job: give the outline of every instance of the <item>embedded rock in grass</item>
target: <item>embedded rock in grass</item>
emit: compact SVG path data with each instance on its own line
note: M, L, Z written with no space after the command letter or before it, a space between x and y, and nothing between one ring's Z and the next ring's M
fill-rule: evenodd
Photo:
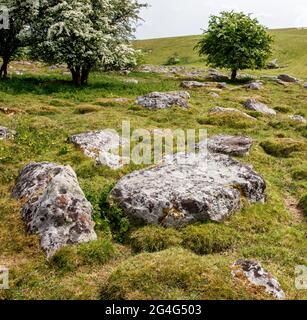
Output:
M274 296L275 298L280 300L285 299L285 294L281 288L279 282L272 275L262 268L262 266L257 262L246 260L240 259L233 264L232 269L232 274L234 278L241 281L245 278L249 282L251 286L255 286L261 288L266 292Z
M214 98L219 98L220 97L219 94L218 94L214 92L210 92L209 95Z
M228 88L227 87L227 83L223 82L221 82L217 84L217 88L222 89Z
M246 85L244 87L251 90L261 90L262 88L262 83L260 82L252 82L250 83L249 83Z
M105 130L101 131L90 132L76 135L70 137L70 141L80 148L86 156L94 159L98 165L106 165L113 169L118 169L123 167L125 159L117 154L111 153L112 149L118 153L119 147L127 144L128 142L120 137L117 133L110 130Z
M215 81L221 81L228 80L228 77L224 74L215 69L209 69L208 72L207 79Z
M126 79L124 82L128 84L137 84L140 82L138 80L134 79Z
M166 157L162 163L152 168L134 172L122 178L111 191L109 201L119 206L134 223L170 226L180 226L195 222L211 220L219 222L224 220L235 212L239 210L241 205L241 198L245 197L249 202L265 202L265 195L266 183L260 175L253 171L251 167L243 164L225 155L219 154L178 154Z
M137 104L147 108L150 109L164 109L169 108L173 106L178 106L184 108L189 108L189 106L187 101L190 97L189 93L184 91L180 91L176 92L168 92L164 93L158 92L154 92L147 95L143 96L137 98Z
M8 128L1 126L0 127L0 140L5 140L11 138L13 134Z
M256 120L257 119L251 116L246 113L234 108L215 107L214 107L209 110L209 113L213 114L216 113L237 113L247 118L254 120Z
M289 117L291 120L303 123L306 123L307 122L305 118L303 116L297 115L290 115Z
M275 111L264 104L256 101L255 99L248 99L244 104L244 105L247 109L259 112L264 114L275 115L276 115L276 111Z
M271 61L267 64L267 68L270 69L279 69L279 66L278 61L279 60L275 59Z
M286 74L282 74L278 76L278 79L284 82L297 83L299 80L292 76Z
M211 85L208 83L201 82L195 81L183 81L181 84L182 87L185 88L189 89L194 88L208 87Z
M303 87L306 89L307 89L307 83L304 83Z
M31 163L22 170L12 194L14 198L21 200L23 205L22 210L22 216L26 224L28 232L41 235L41 247L46 251L48 256L52 256L58 249L66 245L87 242L97 239L94 229L94 223L92 220L92 206L86 199L80 187L75 173L70 166L63 166L52 163L44 162L40 163Z
M199 145L200 148L207 146L209 151L214 153L218 153L225 154L233 156L243 156L248 154L252 146L253 142L251 138L243 136L218 135L212 137L206 141L200 142Z

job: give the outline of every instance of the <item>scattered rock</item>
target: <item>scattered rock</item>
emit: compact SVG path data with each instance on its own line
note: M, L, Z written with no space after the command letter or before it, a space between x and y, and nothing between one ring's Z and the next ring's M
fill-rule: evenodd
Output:
M290 115L289 117L290 119L298 122L305 123L307 122L305 118L303 116L297 115Z
M217 84L217 88L222 89L226 89L227 87L227 83L223 82L221 82Z
M299 80L292 76L286 74L282 74L278 76L278 79L284 82L297 83Z
M262 177L253 171L251 167L243 164L225 155L208 153L190 154L179 153L174 156L167 156L161 164L151 168L134 172L122 178L111 191L109 200L122 208L133 223L161 225L168 227L173 226L180 226L200 221L210 220L219 222L224 220L235 212L240 209L241 197L245 197L249 202L264 202L266 185Z
M117 133L110 130L104 130L102 131L98 131L79 134L74 136L70 137L70 141L79 147L83 152L87 156L95 160L97 165L106 165L111 168L116 170L124 166L125 159L117 154L113 154L111 151L113 150L118 152L120 146L127 145L128 141L122 139Z
M257 120L257 119L240 110L233 108L215 107L211 109L210 108L209 113L238 113L245 117L253 120Z
M278 77L276 76L271 76L263 75L265 76L261 76L260 79L272 81L274 81L278 80Z
M272 275L262 268L262 266L257 262L246 260L241 259L236 261L232 267L232 273L233 277L237 279L242 281L243 276L249 282L251 286L254 286L262 288L268 293L274 296L275 298L280 300L285 299L285 294L281 288L279 282Z
M128 84L139 84L139 81L135 79L126 79L124 82Z
M47 253L50 258L59 248L66 245L87 242L95 240L97 236L94 231L94 223L92 220L92 206L86 199L78 183L76 175L71 166L63 166L46 162L40 163L31 163L22 170L12 194L13 197L22 201L23 205L22 212L22 216L26 224L28 232L41 235L41 246Z
M246 88L252 90L261 90L262 88L262 83L260 82L252 82L244 86Z
M215 69L209 69L208 72L207 79L215 81L224 81L229 79L226 75L222 73Z
M256 101L255 99L248 99L244 104L244 105L247 109L259 112L265 114L276 115L276 111L270 108L264 104Z
M214 98L219 98L220 97L219 94L218 94L214 92L210 92L209 95Z
M5 140L11 138L13 136L13 132L11 132L8 128L1 126L0 127L0 140Z
M275 59L271 61L267 64L267 69L279 69L279 66L278 61L279 60Z
M290 84L287 82L285 82L279 79L278 80L277 78L276 83L284 86L288 86Z
M306 89L307 89L307 83L304 83L303 87Z
M185 88L189 89L194 88L209 87L210 85L210 84L202 82L192 81L183 81L181 84L182 87Z
M189 93L184 91L180 91L176 92L165 92L167 93L154 92L147 95L143 96L137 98L137 104L150 109L164 109L169 108L173 106L178 106L184 108L189 108L188 102L187 101L190 97Z
M251 138L244 136L219 135L210 138L206 141L200 142L199 145L200 148L207 146L209 151L214 153L218 153L225 154L233 156L243 156L248 154L252 146L253 142Z
M139 72L152 73L156 73L165 74L169 76L175 76L193 78L205 78L206 76L205 70L194 68L196 67L188 68L184 66L160 66L146 65L138 68Z

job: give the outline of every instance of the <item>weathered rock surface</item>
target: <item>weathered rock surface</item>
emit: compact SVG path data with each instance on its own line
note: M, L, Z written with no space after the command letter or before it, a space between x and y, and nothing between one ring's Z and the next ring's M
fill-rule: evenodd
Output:
M245 278L249 282L251 286L261 287L266 292L274 296L275 298L280 300L285 299L285 294L281 288L279 282L272 275L262 268L262 266L257 262L246 260L239 259L241 260L236 261L232 267L232 273L233 277L241 281Z
M213 114L216 113L238 113L244 117L255 120L257 119L240 110L233 108L216 107L209 109L209 113Z
M306 123L307 121L303 116L297 115L291 115L288 117L292 120L303 123Z
M292 76L286 74L282 74L278 76L278 79L284 82L286 82L295 83L299 81L299 80Z
M1 126L0 127L0 140L4 140L8 139L12 137L12 133L8 128Z
M210 138L206 141L200 142L199 145L200 148L207 146L207 147L210 152L217 153L225 154L233 156L243 156L248 154L252 146L253 142L251 138L244 136L219 135Z
M182 87L185 88L190 89L194 88L209 87L210 85L210 83L201 82L195 81L183 81L181 84Z
M120 137L119 134L110 130L104 130L102 131L97 131L84 133L76 135L70 137L70 141L81 149L85 155L95 160L97 165L106 165L113 169L118 169L124 166L124 158L118 155L119 147L127 144L128 142ZM117 152L114 153L110 152L113 150Z
M209 95L214 98L219 98L220 96L218 93L214 92L210 92Z
M126 79L124 82L128 84L137 84L140 82L136 79Z
M255 99L248 99L244 104L244 105L247 109L259 112L264 114L275 115L276 115L276 111L270 108L264 104L256 101Z
M188 154L179 153L174 156L167 156L160 165L144 170L134 172L122 178L116 185L110 195L110 202L115 203L122 208L132 222L137 223L170 226L180 226L199 221L213 220L218 222L222 221L240 209L241 197L244 196L249 202L264 202L266 185L262 177L253 171L251 167L243 164L225 155L208 153Z
M92 206L86 199L78 183L76 175L71 166L63 166L46 162L40 163L31 163L22 170L12 194L13 197L22 201L23 205L22 212L22 216L26 224L28 232L41 235L41 246L47 253L49 257L64 245L88 242L96 239L96 235L94 229L94 223L92 220Z
M227 87L227 83L223 82L221 82L217 84L217 88L222 89L228 88Z
M164 93L158 92L154 92L147 95L143 96L137 98L137 104L147 108L150 109L164 109L169 108L173 106L178 106L184 108L189 108L188 101L187 101L190 97L189 93L184 91L176 91L172 92L168 92Z
M267 68L270 69L279 69L279 66L278 61L279 60L275 59L271 61L267 64Z
M215 81L224 81L229 79L226 75L215 69L209 69L208 72L207 79Z
M262 83L260 82L252 82L250 83L249 83L246 85L244 87L251 90L261 90L262 88Z
M307 89L307 83L304 83L303 87L306 89Z

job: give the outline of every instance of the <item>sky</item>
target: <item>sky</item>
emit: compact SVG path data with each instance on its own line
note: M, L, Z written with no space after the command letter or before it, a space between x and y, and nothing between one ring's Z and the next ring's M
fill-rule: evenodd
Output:
M136 35L137 39L144 39L165 37L187 35L193 35L202 33L202 29L206 28L210 14L217 14L221 11L226 10L242 11L246 13L252 13L261 23L270 28L307 27L307 0L255 0L253 1L243 0L152 0L142 0L151 6L146 9L142 10L141 16L145 21L139 24Z

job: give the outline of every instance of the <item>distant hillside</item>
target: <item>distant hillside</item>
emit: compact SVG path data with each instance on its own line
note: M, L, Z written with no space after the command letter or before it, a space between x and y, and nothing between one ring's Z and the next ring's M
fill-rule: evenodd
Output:
M273 58L277 58L280 64L288 67L284 68L284 72L290 72L298 76L305 78L307 77L307 29L281 29L279 30L271 30L270 32L275 38ZM141 49L146 53L145 62L149 64L154 64L158 65L165 64L169 57L176 55L180 57L182 64L189 64L198 65L202 63L201 59L193 49L201 36L197 35L195 36L190 36L170 38L166 38L147 40L143 40L135 41L135 47Z

